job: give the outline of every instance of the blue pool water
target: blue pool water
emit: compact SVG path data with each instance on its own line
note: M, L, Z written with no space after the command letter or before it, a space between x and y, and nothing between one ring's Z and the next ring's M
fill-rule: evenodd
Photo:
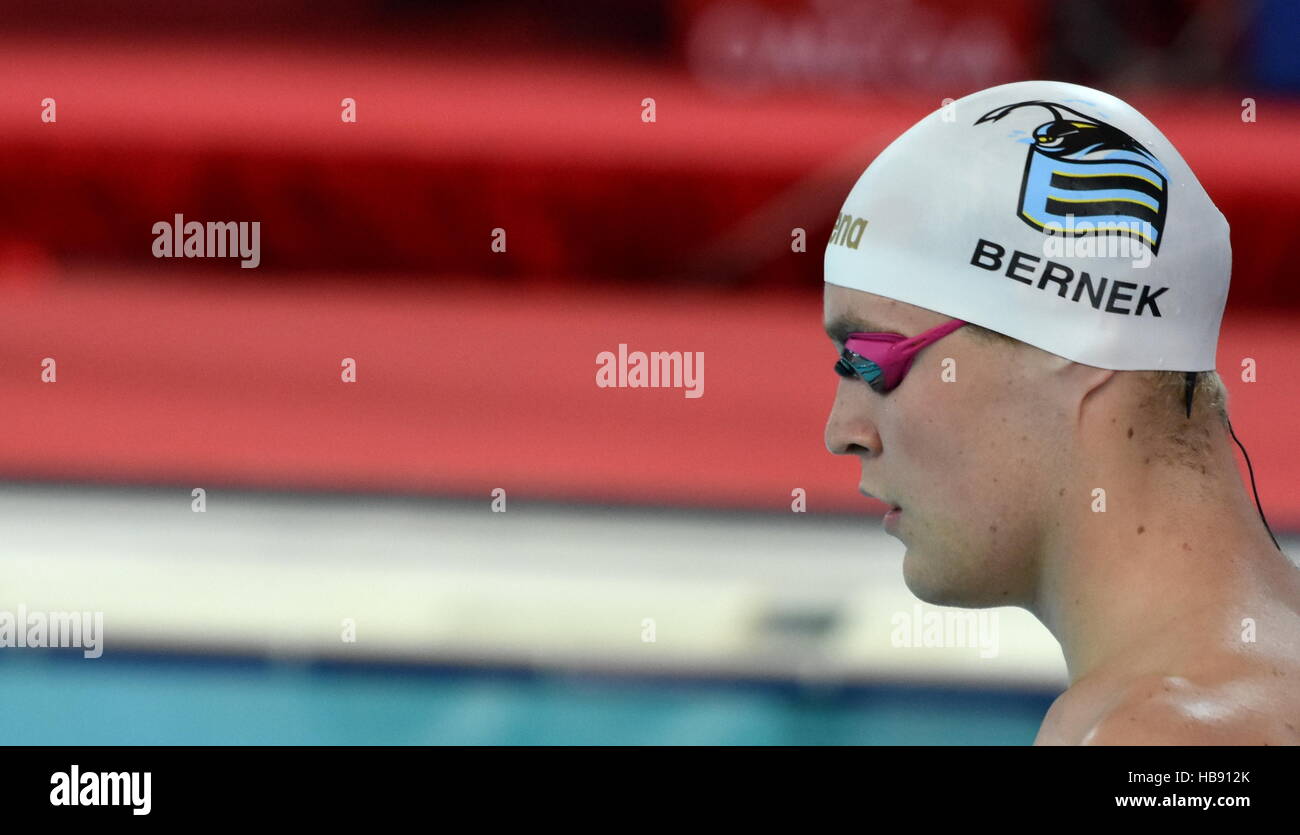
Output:
M0 745L395 744L709 744L774 745L797 744L1029 744L1055 694L885 686L816 689L795 684L621 677L467 668L385 667L146 654L83 659L78 654L10 650L0 651Z

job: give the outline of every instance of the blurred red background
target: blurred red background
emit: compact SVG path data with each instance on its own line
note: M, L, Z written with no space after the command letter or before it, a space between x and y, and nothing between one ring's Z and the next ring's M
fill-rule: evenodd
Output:
M1191 2L1108 3L794 2L477 3L279 2L112 3L11 3L0 45L0 399L0 478L388 491L482 496L498 485L523 498L785 509L795 486L808 490L809 510L860 510L855 462L829 457L820 437L834 382L819 322L822 248L845 192L879 149L942 102L1000 82L1040 76L1095 85L1120 95L1147 114L1178 147L1233 227L1234 275L1218 358L1238 435L1251 451L1264 505L1275 525L1300 528L1300 455L1290 438L1297 395L1300 297L1289 252L1300 217L1300 74L1285 39L1300 30L1294 4ZM593 386L595 354L618 347L705 352L707 397L689 400L673 389L611 393ZM262 264L153 258L151 226L181 213L193 220L258 220L262 225ZM358 386L337 386L340 358L358 359ZM40 382L42 358L57 358L60 385ZM808 230L808 252L789 251L793 227ZM1240 381L1244 357L1258 362L1258 383ZM339 120L344 97L357 100L357 123ZM507 230L507 252L490 249L493 228ZM57 122L40 120L44 98L57 101ZM655 99L656 122L641 121L644 98ZM1257 121L1242 121L1244 99L1254 100Z

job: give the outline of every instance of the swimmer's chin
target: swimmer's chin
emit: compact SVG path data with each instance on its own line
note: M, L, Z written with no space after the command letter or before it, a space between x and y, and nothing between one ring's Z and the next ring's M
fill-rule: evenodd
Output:
M943 577L928 576L918 570L918 565L924 558L909 548L904 554L903 569L903 577L905 585L916 598L929 605L973 609L990 608L1008 605L1006 598L999 599L986 589L965 586Z

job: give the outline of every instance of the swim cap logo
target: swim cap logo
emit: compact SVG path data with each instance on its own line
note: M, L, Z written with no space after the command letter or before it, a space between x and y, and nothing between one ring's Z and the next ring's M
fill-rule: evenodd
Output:
M863 218L856 218L846 213L842 213L838 218L830 239L829 244L834 245L843 245L853 249L858 249L862 236L868 224L867 220Z
M1167 171L1149 151L1125 132L1056 102L1028 101L997 108L974 123L995 122L1022 107L1042 107L1051 113L1053 119L1034 128L1031 137L1017 140L1030 145L1020 192L1019 217L1030 226L1047 234L1081 235L1125 235L1145 242L1155 256L1158 252L1167 209Z

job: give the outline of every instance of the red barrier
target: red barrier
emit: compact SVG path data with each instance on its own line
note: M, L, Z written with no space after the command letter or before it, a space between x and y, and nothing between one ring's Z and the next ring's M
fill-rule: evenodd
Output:
M575 293L570 289L492 288L473 280L428 286L369 288L327 277L232 287L188 262L162 282L99 271L9 299L0 312L0 477L173 484L181 488L234 486L421 492L486 498L495 486L518 498L789 510L793 488L805 488L809 511L880 511L856 493L859 462L827 453L822 435L835 385L832 348L820 331L820 300L814 295L664 292L651 288ZM1300 528L1300 447L1294 443L1292 411L1300 398L1300 339L1288 315L1227 316L1217 361L1229 389L1234 427L1251 454L1266 510L1277 527ZM703 351L705 358L703 397L687 397L684 388L599 388L597 354L620 346L643 351ZM762 334L762 346L736 352L735 333ZM57 360L58 383L39 381L44 357ZM1258 383L1239 381L1244 356L1258 364ZM357 361L357 383L340 382L342 359Z
M117 47L0 42L14 72L5 81L0 116L0 265L7 250L152 267L150 228L180 212L193 219L261 221L265 270L461 273L526 281L539 277L650 280L686 274L697 281L746 281L814 288L820 284L820 260L789 252L791 228L806 228L814 253L829 233L836 209L861 168L897 134L940 103L901 95L896 100L822 99L719 100L679 75L624 65L518 57L509 60L377 54L337 55L250 47ZM1257 122L1243 123L1236 98L1181 99L1139 91L1127 96L1175 142L1233 226L1235 308L1300 306L1300 292L1286 249L1300 223L1300 107L1261 99ZM51 95L58 103L58 123L41 123L39 102ZM356 98L358 122L340 121L342 98ZM507 230L507 252L491 251L492 229ZM656 122L641 121L644 98L656 99Z

